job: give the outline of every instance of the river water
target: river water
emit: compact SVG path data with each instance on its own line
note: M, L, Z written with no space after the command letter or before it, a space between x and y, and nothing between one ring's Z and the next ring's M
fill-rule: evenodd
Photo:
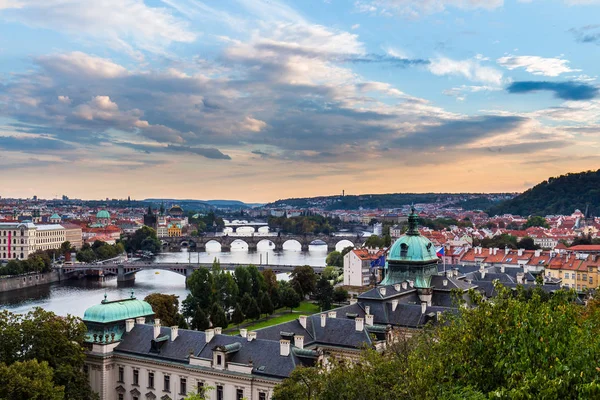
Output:
M25 313L36 307L40 307L60 315L69 314L82 317L86 309L101 302L105 294L111 300L130 297L132 289L137 299L142 299L148 294L157 292L178 295L181 302L189 293L185 288L185 278L175 273L161 270L146 270L136 273L135 282L117 283L115 276L101 281L92 279L70 280L58 283L16 291L0 293L0 309L7 309L12 312ZM265 249L250 253L242 247L232 248L232 252L222 252L209 248L207 252L197 253L188 253L184 251L177 253L162 253L155 257L155 262L178 262L182 263L191 262L212 262L215 258L224 263L299 265L324 266L327 253L326 246L311 246L309 252L303 252L293 249L285 249L279 252Z

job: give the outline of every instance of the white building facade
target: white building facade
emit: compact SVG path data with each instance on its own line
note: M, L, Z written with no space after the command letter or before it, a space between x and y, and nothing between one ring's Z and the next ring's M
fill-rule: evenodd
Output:
M36 225L30 222L11 222L7 223L0 223L0 260L8 260L27 259L29 255L39 250L58 249L66 240L66 235L65 228L61 225L56 224L46 225Z

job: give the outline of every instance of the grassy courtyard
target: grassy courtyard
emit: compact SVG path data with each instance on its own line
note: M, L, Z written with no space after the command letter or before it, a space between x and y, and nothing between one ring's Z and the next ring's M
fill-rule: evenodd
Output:
M297 319L299 315L311 315L320 312L319 306L309 301L300 302L300 306L294 309L292 313L288 308L281 308L276 310L271 316L257 320L247 320L240 324L239 328L245 328L249 330L254 330L271 326ZM229 333L227 334L235 335L239 334L239 330L237 326L232 326L224 332Z

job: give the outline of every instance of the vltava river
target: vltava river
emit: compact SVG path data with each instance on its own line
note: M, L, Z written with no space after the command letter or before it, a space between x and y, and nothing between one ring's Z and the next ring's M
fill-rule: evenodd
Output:
M143 299L146 295L156 292L178 295L181 301L187 296L188 292L185 288L185 278L175 273L161 270L144 270L136 274L135 282L117 283L115 276L102 281L89 279L73 280L13 292L0 293L0 309L7 309L13 312L23 313L31 310L35 307L40 307L61 315L69 314L82 317L87 308L101 302L106 292L109 300L129 297L132 289L138 299ZM309 252L303 252L292 250L284 250L280 252L265 250L249 253L243 249L234 249L230 252L209 251L204 253L189 253L185 252L160 254L156 258L155 262L178 262L182 263L193 262L212 262L216 257L223 263L258 264L262 259L262 264L272 264L324 266L327 253L326 246L311 246Z

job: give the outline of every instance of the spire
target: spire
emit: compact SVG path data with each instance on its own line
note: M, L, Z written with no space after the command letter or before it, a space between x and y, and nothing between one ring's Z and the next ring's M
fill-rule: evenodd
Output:
M405 233L408 235L419 235L418 228L418 215L416 214L414 206L411 206L411 212L408 217L408 231Z

